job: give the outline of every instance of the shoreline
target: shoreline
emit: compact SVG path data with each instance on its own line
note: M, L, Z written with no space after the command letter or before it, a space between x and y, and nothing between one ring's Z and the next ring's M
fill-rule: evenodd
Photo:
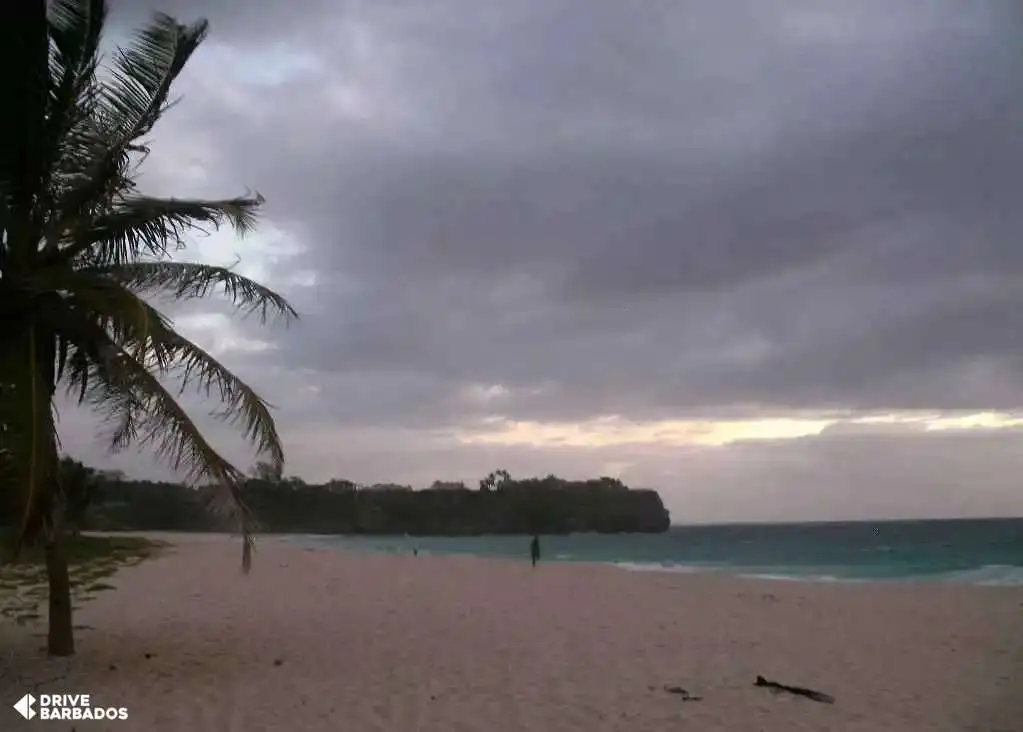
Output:
M710 567L703 565L664 561L602 560L554 556L541 559L545 563L561 563L571 565L591 565L612 566L618 569L633 572L720 576L743 580L778 582L854 584L881 584L918 583L924 585L944 584L975 587L1023 587L1023 565L985 564L963 569L900 576L845 576L818 572L804 573L783 571L795 568L791 565L777 565L765 567L731 566ZM350 546L329 543L331 539L344 540L349 539L362 540L366 535L274 534L256 535L275 540L283 540L290 544L300 546L306 545L359 554L401 556L412 551L381 548ZM501 554L474 553L467 551L439 551L419 547L420 556L451 557L476 557L482 559L529 563L525 553L520 557ZM474 538L470 537L442 537L448 539ZM408 538L395 535L395 539L404 540Z
M1023 588L1023 565L977 565L971 568L903 576L845 576L823 573L785 573L786 565L765 567L721 566L712 568L696 564L615 560L574 559L554 556L541 559L544 564L588 565L607 566L626 571L640 573L723 577L738 580L778 583L857 585L897 585L946 586L992 588ZM413 537L382 535L256 533L254 537L257 545L266 541L284 544L288 546L324 548L332 551L371 556L411 556L412 547L400 551L383 548L348 546L330 541L387 539L406 540ZM119 531L115 532L85 532L97 536L130 536L163 541L188 543L233 540L240 542L240 535L227 532L169 532ZM452 551L438 551L420 547L419 555L423 557L474 557L480 559L516 563L530 563L527 555L518 556ZM475 537L448 537L443 539L471 539ZM996 569L1002 576L991 576Z

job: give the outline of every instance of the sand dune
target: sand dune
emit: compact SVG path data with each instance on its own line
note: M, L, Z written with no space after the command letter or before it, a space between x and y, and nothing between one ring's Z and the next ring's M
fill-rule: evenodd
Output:
M116 576L117 588L82 607L79 655L69 664L39 658L41 641L23 628L1 627L0 728L70 730L72 722L23 722L9 706L36 681L43 692L89 693L96 704L128 707L127 721L73 723L77 730L311 731L396 732L627 731L728 731L1021 732L1023 724L1023 589L912 585L882 586L747 581L715 577L631 572L597 565L547 564L532 571L527 563L467 558L368 556L296 548L272 539L260 540L252 575L240 576L238 543L207 538L200 542L181 538L171 553ZM833 693L837 703L829 705L753 687L757 675ZM703 700L686 702L663 686L681 686Z

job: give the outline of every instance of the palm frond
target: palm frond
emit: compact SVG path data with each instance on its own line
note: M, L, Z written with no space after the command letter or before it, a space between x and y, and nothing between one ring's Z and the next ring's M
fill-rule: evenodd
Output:
M120 282L88 271L65 271L53 274L48 281L37 275L32 281L38 288L44 286L67 292L60 305L47 312L50 326L69 343L89 343L84 335L97 329L108 335L108 341L131 356L141 368L177 378L182 392L193 389L208 397L217 396L220 407L211 413L215 418L241 428L245 440L277 467L284 466L283 449L269 405L247 384L210 354L174 330L167 318ZM80 397L88 388L82 378L91 375L80 365L72 365L69 389L77 389ZM126 446L135 436L129 425L124 425L116 434L115 445ZM83 352L89 361L103 362L111 356L94 348ZM70 359L69 349L61 349L58 366L62 371ZM127 405L118 410L127 417L134 413Z
M49 162L56 164L69 152L64 149L68 132L88 118L93 109L94 75L99 62L99 47L107 10L105 0L52 0L48 13L49 34L51 42L50 63L51 90L47 124L47 133L51 151L58 154L58 158Z
M110 82L101 85L92 75L92 88L95 93L91 114L68 135L76 152L75 174L68 177L57 206L60 213L59 222L53 226L58 237L65 238L69 231L81 232L97 213L105 213L110 202L135 189L129 173L131 154L148 152L148 147L139 140L150 132L168 106L170 88L191 56L206 36L208 24L204 19L187 26L166 15L157 14L149 25L140 32L130 45L118 50ZM67 260L73 258L94 242L88 242L65 252Z
M167 14L157 13L147 27L141 30L130 45L119 50L115 63L113 82L108 87L104 107L111 120L127 142L134 142L150 132L167 107L170 88L208 32L208 22L204 19L185 26Z
M68 106L76 100L76 93L82 92L93 80L91 76L98 64L100 40L107 13L106 0L50 0L47 16L51 46L50 73L53 84L51 89L50 120L51 129L61 133L69 127L65 123Z
M80 321L75 346L84 357L78 361L87 367L87 373L82 376L87 403L102 416L113 431L112 448L121 440L149 447L176 472L182 472L190 484L209 483L210 508L238 519L243 537L243 568L246 572L251 565L252 519L240 493L245 474L235 467L206 440L194 422L155 375L122 348L102 329L86 321Z
M234 305L246 314L258 313L260 320L265 323L270 317L279 316L287 323L298 318L298 314L285 298L271 289L226 267L196 263L166 262L134 262L115 266L86 267L78 271L102 276L140 292L164 291L170 294L178 301L205 297L217 289L221 290Z
M100 61L100 43L107 10L105 0L51 0L48 13L50 44L50 97L46 133L51 158L47 160L49 179L44 204L49 214L43 235L44 248L51 250L58 246L64 218L56 205L82 179L82 171L89 168L96 150L95 137L91 132L96 129L94 114L98 90L96 71Z
M107 357L98 362L88 389L88 403L115 425L119 432L124 431L124 411L132 410L130 441L151 447L159 458L166 461L171 469L182 472L190 484L210 480L227 483L238 477L239 472L203 438L195 424L160 381L129 354L109 339L105 344ZM117 449L121 446L113 439L111 447ZM93 332L93 339L99 339L98 332Z
M87 231L94 216L110 209L112 201L129 194L135 189L130 157L114 134L106 127L96 111L89 113L69 130L64 139L64 152L54 176L52 216L44 233L47 243L47 250L44 257L49 264L60 260L56 247L69 245L75 232ZM93 107L100 90L94 86L91 90Z
M81 221L78 228L69 227L64 231L65 246L49 261L70 262L84 254L93 264L121 264L134 261L144 256L165 257L171 246L176 249L184 248L184 235L191 231L206 233L208 225L215 230L227 222L242 236L253 229L256 218L255 210L264 200L258 195L211 201L199 200L164 199L136 196L121 198L111 205L107 211Z
M249 386L210 354L192 342L172 331L157 336L170 345L174 360L173 372L180 377L182 392L192 385L209 394L215 390L223 407L213 412L214 417L241 428L244 438L255 446L257 452L265 456L276 469L282 469L284 464L283 449L269 405Z
M183 248L185 234L194 230L205 234L211 226L215 231L227 222L240 236L249 233L257 222L256 210L265 200L258 194L220 200L171 199L137 196L119 198L106 211L80 222L79 228L69 228L64 234L67 244L49 261L70 262L83 255L94 265L121 264L138 260L141 256L164 257L169 253L169 243L177 249Z
M36 311L39 317L48 323L60 341L57 352L57 374L62 373L67 361L70 332L78 321L73 318L87 318L104 330L110 331L118 343L132 342L138 357L150 360L152 368L164 369L168 363L167 351L153 348L150 342L150 330L153 325L167 325L166 318L122 284L108 278L81 273L64 266L54 266L34 272L23 278L20 284L22 293L37 300Z

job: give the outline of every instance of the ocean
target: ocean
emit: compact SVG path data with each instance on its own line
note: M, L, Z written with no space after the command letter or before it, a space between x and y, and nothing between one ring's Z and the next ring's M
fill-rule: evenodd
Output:
M544 561L610 563L629 570L679 572L706 571L777 580L830 581L875 581L906 580L943 581L987 585L1023 585L1023 519L965 519L961 520L936 520L677 526L662 534L644 534L540 536ZM381 536L296 536L291 539L304 545L332 546L349 550L392 553L455 554L528 560L528 536L437 537Z

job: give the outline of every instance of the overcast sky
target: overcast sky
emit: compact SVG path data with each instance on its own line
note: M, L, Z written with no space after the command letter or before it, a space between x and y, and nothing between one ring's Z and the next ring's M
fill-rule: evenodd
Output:
M659 488L676 522L1023 514L1023 50L1020 13L1008 2L944 0L646 0L515 0L294 0L254 4L233 0L113 1L112 32L140 23L150 9L211 21L211 35L177 86L184 99L155 131L141 186L156 194L224 196L255 187L268 198L261 233L240 242L229 235L197 240L188 256L239 267L288 294L304 317L287 331L238 321L215 302L174 310L180 328L216 352L276 405L291 475L427 484L436 478L474 480L498 467L517 475L618 476L631 485ZM64 447L90 462L140 475L167 475L144 454L106 455L87 416L63 407ZM248 465L254 458L221 427L210 430L231 457Z

